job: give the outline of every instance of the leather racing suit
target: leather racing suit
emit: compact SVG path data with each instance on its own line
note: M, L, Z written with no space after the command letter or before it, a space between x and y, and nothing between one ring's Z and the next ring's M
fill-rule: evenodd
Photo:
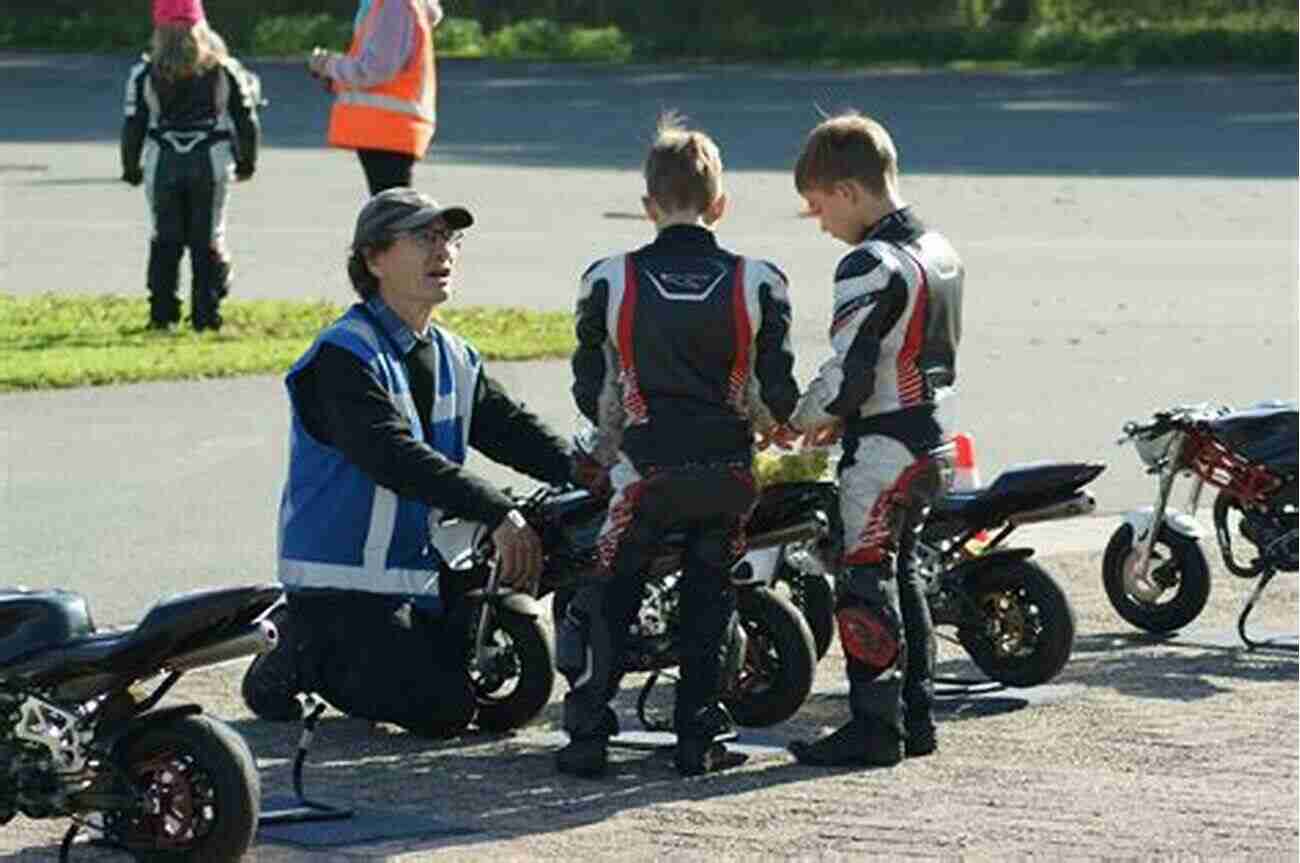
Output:
M121 136L122 177L133 184L143 180L153 222L147 276L152 324L161 327L179 321L178 283L180 258L188 246L192 272L192 323L195 329L220 328L219 304L228 291L231 265L224 241L228 187L232 177L250 178L255 170L260 136L255 88L237 61L227 57L205 72L174 80L163 80L147 56L131 69L125 91L125 120Z
M870 226L863 241L843 256L836 269L831 339L834 353L808 387L792 423L806 430L836 419L844 421L843 454L838 467L844 555L836 617L846 655L852 714L907 740L907 733L931 722L934 629L918 576L897 562L909 558L911 537L948 474L931 452L950 436L964 266L944 236L925 227L908 206Z
M722 682L722 643L733 622L736 599L729 572L743 549L742 523L755 501L749 400L757 398L776 421L788 420L799 398L789 340L790 314L785 276L772 264L730 253L718 245L712 231L698 226L677 225L664 228L654 242L638 250L598 261L583 276L577 308L578 346L573 358L574 395L581 412L600 428L614 494L598 545L604 577L580 590L558 628L557 662L572 686L565 700L564 726L572 739L609 738L618 728L608 703L617 692L626 635L641 603L646 571L666 530L681 527L688 533L681 591L681 673L674 713L678 737L711 738L730 723L717 699Z

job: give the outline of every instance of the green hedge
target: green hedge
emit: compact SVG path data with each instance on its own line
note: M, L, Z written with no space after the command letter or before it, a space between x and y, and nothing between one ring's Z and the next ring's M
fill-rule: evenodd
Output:
M889 28L864 24L845 26L819 21L777 29L765 27L755 15L741 16L722 35L684 26L665 36L644 32L634 40L615 26L578 27L542 18L524 19L487 33L476 19L452 18L444 21L435 36L440 56L601 61L700 59L783 61L823 64L1006 62L1037 65L1074 64L1137 66L1220 65L1295 66L1298 58L1296 21L1263 15L1234 14L1215 20L1166 21L1156 25L1140 20L1123 24L1082 22L1017 26L989 21L980 26ZM26 17L0 19L0 48L78 52L141 50L148 43L149 25L141 16L82 14L61 19ZM252 56L301 56L318 44L341 51L350 41L351 19L323 14L261 17L234 32L213 21L237 53ZM963 15L986 15L979 0L966 0Z

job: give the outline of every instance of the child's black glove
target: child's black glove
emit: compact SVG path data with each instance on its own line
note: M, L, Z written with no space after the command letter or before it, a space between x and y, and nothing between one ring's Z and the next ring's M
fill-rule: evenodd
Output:
M142 169L138 167L130 169L124 169L121 180L132 186L139 186L143 181L144 177Z

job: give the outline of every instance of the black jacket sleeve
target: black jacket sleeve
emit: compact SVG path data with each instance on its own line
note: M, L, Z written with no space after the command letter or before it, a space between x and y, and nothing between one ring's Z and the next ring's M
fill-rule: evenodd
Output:
M356 356L341 347L325 344L295 380L292 397L307 431L321 442L334 447L375 482L401 496L416 499L452 515L496 526L514 505L502 492L413 437L408 421L373 374Z
M798 385L793 373L795 359L790 342L791 309L784 281L773 268L773 281L761 283L759 290L761 322L755 338L755 374L759 382L761 399L775 420L782 423L787 422L794 411L799 397Z
M246 81L228 64L224 69L230 88L230 96L227 108L235 129L236 141L236 173L242 177L251 176L255 171L260 143L260 125L256 111L255 97Z
M123 179L138 181L141 168L140 163L144 142L149 125L150 113L143 91L149 68L149 64L142 62L132 68L126 87L125 102L125 117L120 138L120 151Z
M498 382L484 372L479 375L470 433L470 445L491 459L546 483L557 485L570 482L572 474L572 464L569 448L566 443L523 405L512 400Z
M588 286L589 270L577 303L575 329L577 344L571 363L574 377L572 392L579 411L595 425L599 425L599 399L607 375L605 347L608 339L606 320L610 284L603 278L597 279Z

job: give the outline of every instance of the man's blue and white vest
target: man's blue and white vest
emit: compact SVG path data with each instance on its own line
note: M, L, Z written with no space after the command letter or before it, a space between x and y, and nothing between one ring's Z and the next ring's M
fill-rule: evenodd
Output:
M325 343L341 347L358 356L379 380L408 420L413 435L453 462L464 464L481 359L475 350L460 338L433 325L429 333L438 355L430 439L426 441L402 359L415 337L382 302L373 297L366 305L358 304L323 331L286 376L292 408L288 477L281 500L279 532L279 579L288 589L327 588L410 595L436 593L439 556L430 543L430 522L441 513L420 501L402 497L377 484L344 457L340 451L315 439L305 428L293 399L292 383Z

